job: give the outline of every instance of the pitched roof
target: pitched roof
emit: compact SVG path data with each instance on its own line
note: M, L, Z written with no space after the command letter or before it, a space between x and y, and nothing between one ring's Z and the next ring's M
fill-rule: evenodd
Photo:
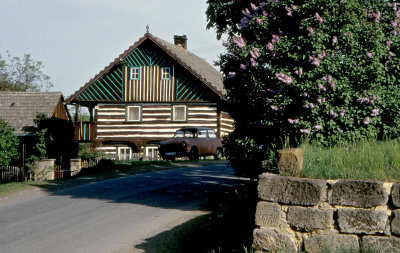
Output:
M223 86L223 79L221 73L208 63L203 58L199 57L180 46L165 41L149 33L146 34L126 50L88 82L72 95L66 99L66 102L70 102L75 99L78 95L94 82L122 60L126 56L146 40L151 40L174 59L216 93L223 99L226 93Z
M0 91L0 117L10 124L14 130L15 134L20 135L29 134L27 128L35 126L33 121L36 117L38 113L45 113L48 117L52 117L58 103L62 97L62 92L22 92Z

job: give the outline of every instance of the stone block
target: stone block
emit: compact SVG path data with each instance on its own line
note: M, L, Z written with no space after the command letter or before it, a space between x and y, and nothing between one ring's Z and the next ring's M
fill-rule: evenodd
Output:
M268 228L274 228L279 227L281 215L281 208L278 204L261 201L257 203L256 211L255 224L258 226Z
M364 236L362 239L362 247L365 252L376 252L395 253L400 253L400 239L398 238L393 237L373 236Z
M393 214L393 218L391 222L391 231L393 234L400 235L400 210L396 210L392 212Z
M260 176L258 186L258 195L261 199L272 202L276 202L284 204L294 205L313 206L318 205L326 197L326 181L322 180L301 178L274 175L274 174L265 173Z
M387 213L383 211L379 211L360 209L338 209L338 224L339 228L342 233L367 234L384 233L386 226L388 218Z
M323 230L332 227L333 223L333 210L321 210L313 208L295 207L293 206L288 208L287 219L288 224L292 227L297 230L303 231L310 232L317 230Z
M348 235L330 234L328 235L318 235L305 240L304 241L304 246L305 252L313 253L326 252L359 252L359 243L357 235Z
M391 199L392 203L396 208L400 208L400 183L395 183L392 185L391 194Z
M36 161L34 164L35 170L34 175L34 179L37 180L54 180L55 176L54 175L54 169L55 159L42 159L44 160Z
M278 150L278 154L277 165L280 172L284 175L295 176L299 176L301 173L303 169L303 150L300 148L290 148L292 149L288 149Z
M331 205L337 205L350 206L362 208L368 208L386 204L387 203L388 195L383 186L383 182L372 180L342 180L332 185L331 195L330 193L328 200Z
M253 248L257 251L280 252L296 252L296 246L294 236L285 235L275 230L263 229L255 229L253 233Z

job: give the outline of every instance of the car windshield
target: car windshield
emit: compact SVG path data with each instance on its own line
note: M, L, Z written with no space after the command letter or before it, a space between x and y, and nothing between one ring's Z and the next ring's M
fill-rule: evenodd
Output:
M176 131L175 136L174 134L174 138L180 138L184 137L184 131Z
M184 138L182 137L188 138L192 138L194 137L194 133L191 131L185 131L180 130L176 131L176 132L174 136L174 138Z

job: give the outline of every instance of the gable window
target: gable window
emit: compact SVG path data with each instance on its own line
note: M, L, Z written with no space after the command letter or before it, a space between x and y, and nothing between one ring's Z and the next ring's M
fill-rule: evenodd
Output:
M161 80L170 80L171 76L171 71L169 67L162 67L161 70Z
M128 106L126 109L126 120L129 121L138 122L136 121L141 121L141 106Z
M139 80L140 78L140 70L139 72L140 68L138 67L133 67L129 70L131 70L130 73L130 80Z
M175 121L186 121L187 119L187 109L186 105L176 105L172 107L172 120Z

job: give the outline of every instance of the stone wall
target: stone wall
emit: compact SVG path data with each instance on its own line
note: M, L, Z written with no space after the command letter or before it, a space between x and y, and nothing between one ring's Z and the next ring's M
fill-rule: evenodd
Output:
M301 251L308 252L339 252L366 249L376 252L400 252L400 183L389 183L372 180L322 180L280 176L266 173L260 176L258 191L259 201L257 205L255 222L257 227L253 233L253 246L256 252L274 252L278 251L289 252Z

